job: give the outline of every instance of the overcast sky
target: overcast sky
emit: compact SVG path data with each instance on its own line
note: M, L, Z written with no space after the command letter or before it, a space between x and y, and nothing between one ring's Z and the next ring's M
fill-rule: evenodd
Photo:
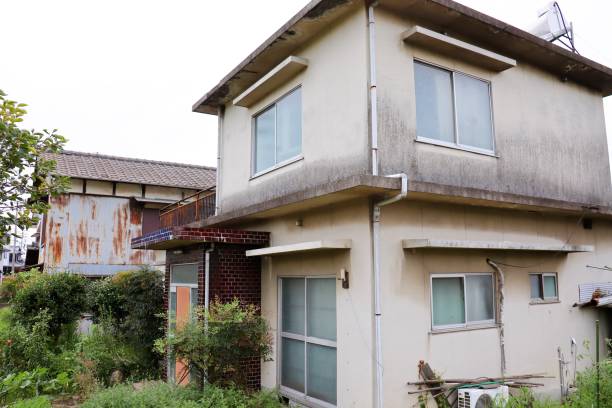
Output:
M147 0L107 0L103 1L63 0L0 0L3 40L0 61L0 87L13 99L30 104L26 126L36 128L58 128L69 140L67 149L116 155L209 165L215 165L217 117L191 112L191 105L294 14L306 4L307 0L181 0L169 1ZM612 50L608 42L612 35L610 20L612 4L604 0L561 0L560 5L566 17L574 23L577 49L584 55L612 67ZM537 10L546 4L546 0L462 0L463 4L522 28L528 28L535 19ZM612 99L605 100L608 135L612 134Z

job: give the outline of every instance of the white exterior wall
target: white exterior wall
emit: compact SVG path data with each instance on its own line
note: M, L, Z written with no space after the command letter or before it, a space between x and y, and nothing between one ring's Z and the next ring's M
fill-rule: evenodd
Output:
M557 397L559 393L557 347L561 346L566 358L570 355L570 337L577 340L580 354L593 354L595 318L601 319L603 335L612 336L610 317L591 309L573 308L578 299L578 284L611 281L610 273L586 267L612 264L612 221L595 220L593 230L585 230L575 216L562 216L465 206L412 202L401 202L382 209L381 225L382 319L385 405L389 407L411 406L417 402L415 395L408 395L407 391L416 389L405 384L418 379L418 362L425 359L443 378L500 376L499 333L497 327L434 333L431 328L430 275L438 273L495 273L486 262L487 258L528 268L502 267L506 275L504 314L507 374L544 373L555 378L540 380L547 385L535 391ZM262 270L262 312L272 327L273 338L277 340L278 314L278 276L339 275L340 268L350 271L350 289L342 289L339 281L336 287L337 305L338 407L371 407L374 395L373 358L372 262L368 203L364 201L347 204L248 226L249 229L271 231L271 246L325 239L353 238L352 250L293 254L264 258ZM595 252L570 254L468 250L402 250L401 240L419 238L498 241L550 244L582 244L595 246ZM531 304L529 273L558 272L559 303ZM262 386L272 388L278 385L278 353L262 366ZM579 363L579 370L591 361L588 357ZM297 218L303 219L303 227L294 226ZM591 343L590 351L583 347L584 341Z

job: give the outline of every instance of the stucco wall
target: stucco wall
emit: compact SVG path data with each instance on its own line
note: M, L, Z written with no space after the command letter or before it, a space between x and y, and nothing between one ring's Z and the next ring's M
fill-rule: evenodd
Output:
M506 281L504 315L507 368L508 374L545 373L555 378L540 380L547 385L535 391L555 396L559 393L557 346L570 358L570 338L576 339L581 354L593 353L595 310L571 307L578 299L578 284L610 281L609 273L586 267L608 265L612 262L612 222L594 219L593 230L585 230L577 217L416 202L401 202L382 209L381 223L382 319L385 402L387 406L412 406L417 398L407 394L406 382L417 380L419 360L425 360L444 377L500 376L499 330L495 327L434 334L431 329L430 276L437 273L461 273L494 272L486 263L487 258L526 268L503 266ZM346 290L337 282L338 390L338 407L367 407L372 405L373 391L372 363L373 338L371 246L368 204L364 201L259 223L248 228L271 231L271 245L335 238L352 238L353 248L349 251L326 252L277 256L264 259L262 270L262 312L271 324L275 340L278 332L278 276L337 275L342 267L350 271L350 288ZM550 244L575 244L594 245L595 252L574 254L465 250L402 250L401 239L424 238L504 241ZM559 303L530 304L529 272L558 272ZM277 385L277 354L274 361L262 365L262 385L269 388ZM601 313L603 334L612 335L609 318ZM590 361L588 357L579 363L579 369ZM303 227L294 225L297 219L303 219ZM591 344L590 351L582 346L585 341Z
M365 174L368 167L367 144L367 83L365 14L363 10L344 19L338 24L314 38L307 46L292 53L309 61L308 68L249 109L227 104L223 121L220 201L223 212L301 190L307 187L355 174ZM252 152L251 117L298 85L302 85L302 151L304 159L251 180Z
M382 8L376 8L377 50L377 72L378 76L380 160L382 174L389 174L404 171L413 180L569 201L607 205L612 195L602 99L600 94L571 82L563 82L557 77L517 60L517 67L496 73L404 43L400 38L402 33L419 23L393 15ZM416 114L413 59L419 59L481 78L491 82L494 125L494 140L498 158L416 142Z

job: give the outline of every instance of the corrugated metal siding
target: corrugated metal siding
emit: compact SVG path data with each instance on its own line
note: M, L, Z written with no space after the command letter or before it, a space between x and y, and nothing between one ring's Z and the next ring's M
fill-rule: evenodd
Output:
M126 198L106 197L70 194L51 199L51 209L48 214L47 231L47 245L44 257L46 267L56 270L68 270L70 264L79 264L81 269L86 265L97 265L94 272L99 274L106 264L110 273L117 272L117 265L149 265L164 264L165 252L158 251L132 250L130 244L132 238L142 235L142 209L138 204L130 205L130 200Z
M612 282L601 282L599 283L587 283L579 285L579 303L584 303L589 302L592 298L593 294L598 288L602 296L612 295Z

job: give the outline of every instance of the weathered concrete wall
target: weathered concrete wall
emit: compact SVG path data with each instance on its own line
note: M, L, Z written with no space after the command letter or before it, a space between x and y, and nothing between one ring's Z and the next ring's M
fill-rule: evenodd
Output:
M409 174L410 179L459 187L467 187L500 192L593 204L609 204L612 195L602 99L600 94L571 82L561 82L558 77L525 64L519 60L516 67L497 73L406 44L400 38L401 34L418 22L400 18L378 7L376 12L379 115L380 160L382 173L387 174L403 171ZM494 137L497 158L434 145L416 142L416 113L413 64L414 57L484 79L491 82L494 123Z
M275 346L273 361L264 362L262 366L262 387L274 388L277 384L278 356L276 346L278 339L278 278L288 276L339 276L341 268L346 268L350 273L350 290L342 289L341 282L337 281L336 299L337 317L337 356L338 400L337 407L364 407L371 406L373 392L372 361L373 342L372 336L371 265L370 255L369 226L367 222L368 212L368 202L362 201L349 204L341 208L328 208L302 215L303 227L295 226L296 217L285 217L257 225L252 225L247 228L271 231L271 246L323 239L352 239L352 250L327 251L316 254L297 254L262 258L262 313L267 319L271 327Z
M542 380L547 386L536 390L553 396L559 393L557 346L569 357L570 337L576 338L580 354L593 353L594 321L599 315L605 335L612 336L612 323L596 311L571 307L578 299L578 284L609 281L609 273L586 267L612 264L612 222L596 219L592 230L585 230L575 217L556 216L525 212L414 202L401 202L382 209L381 231L382 307L383 357L385 401L387 406L413 406L417 398L407 394L406 381L417 381L419 360L426 360L445 377L500 376L499 337L497 327L434 333L431 327L430 274L494 272L486 262L487 258L526 268L504 267L506 281L504 317L508 374L545 373L555 378ZM271 246L323 239L353 238L352 250L287 255L264 258L262 278L262 312L269 321L276 341L278 322L278 277L283 276L339 275L340 268L350 270L350 287L347 291L337 284L338 406L368 407L373 405L373 385L372 368L373 338L371 246L369 231L369 208L366 201L258 223L247 228L271 231ZM402 250L401 240L413 238L511 241L548 244L583 244L596 246L593 253L569 254L466 250ZM559 303L531 304L529 273L558 272ZM278 353L273 360L262 365L262 386L271 387L278 385ZM584 340L591 343L590 352L582 346ZM304 220L302 228L294 225L297 218ZM590 361L588 357L578 364L581 369Z
M308 68L249 109L227 104L223 122L220 202L224 212L301 190L307 187L355 174L366 174L368 166L367 145L367 82L366 47L366 22L365 13L362 9L313 39L306 47L296 50L292 54L309 60ZM302 85L302 150L304 159L251 180L252 152L251 117L298 85Z
M130 205L129 198L106 197L76 194L65 194L50 200L51 208L45 217L46 241L40 256L47 269L53 271L71 270L77 272L96 275L111 274L120 270L137 268L143 265L164 265L165 251L131 250L131 239L142 235L142 209L136 205Z

